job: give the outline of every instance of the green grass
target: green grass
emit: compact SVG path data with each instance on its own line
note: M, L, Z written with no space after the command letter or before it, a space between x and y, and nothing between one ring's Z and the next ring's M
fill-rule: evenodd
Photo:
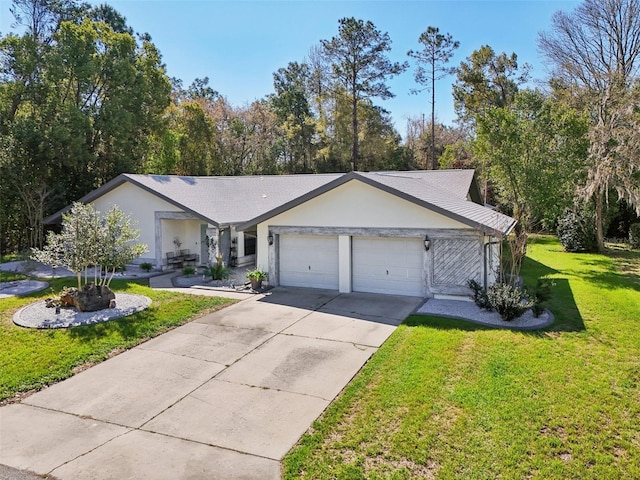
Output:
M113 280L112 287L115 291L146 295L154 301L149 309L127 317L104 323L67 329L41 330L22 328L12 323L12 316L19 308L58 292L65 285L72 286L76 283L74 278L50 280L51 289L25 297L12 297L0 300L0 401L8 401L21 394L64 379L88 364L101 361L113 354L136 345L169 329L182 324L197 316L225 307L235 301L217 297L205 297L154 290L134 282ZM25 278L20 275L0 272L0 282Z
M29 257L29 253L25 252L23 253L16 253L0 255L0 263L13 262L11 261L27 260Z
M543 332L515 332L478 327L466 322L420 316L411 316L397 330L282 462L285 478L396 479L414 478L471 479L636 479L640 477L640 252L614 251L607 255L566 254L552 237L538 237L530 247L523 271L526 283L533 285L539 276L553 277L556 285L550 307L556 317L555 323Z

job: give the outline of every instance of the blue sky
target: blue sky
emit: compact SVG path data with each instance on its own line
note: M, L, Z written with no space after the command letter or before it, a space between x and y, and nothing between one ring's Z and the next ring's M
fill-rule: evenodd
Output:
M390 55L393 60L404 61L408 50L419 48L418 37L430 25L452 35L461 44L450 64L455 67L481 45L490 45L497 52L517 53L520 63L531 63L533 79L544 79L547 72L537 51L537 32L549 28L552 14L558 9L571 10L580 2L535 0L527 1L487 0L465 1L448 0L384 1L290 0L286 1L172 0L106 1L126 17L129 24L135 31L149 33L162 54L169 75L181 78L187 86L195 78L209 76L211 85L235 105L243 105L272 92L272 73L292 61L302 61L312 46L337 34L338 20L343 17L371 20L381 31L388 32L393 42ZM407 117L430 115L428 93L410 95L409 91L415 86L412 68L390 82L395 99L373 101L389 110L400 133L404 134ZM449 77L436 84L436 111L439 122L450 124L455 120L451 90L454 77ZM10 0L0 0L0 33L10 32L13 18L9 12Z

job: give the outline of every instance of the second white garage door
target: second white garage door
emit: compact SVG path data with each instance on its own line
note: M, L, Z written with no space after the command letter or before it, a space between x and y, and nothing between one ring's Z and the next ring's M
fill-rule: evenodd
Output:
M338 241L337 236L295 235L280 235L279 242L279 267L280 284L284 286L294 286L338 290Z
M419 238L363 237L352 237L352 282L354 291L415 296L426 296L423 275L424 268L423 264L424 248L423 240Z

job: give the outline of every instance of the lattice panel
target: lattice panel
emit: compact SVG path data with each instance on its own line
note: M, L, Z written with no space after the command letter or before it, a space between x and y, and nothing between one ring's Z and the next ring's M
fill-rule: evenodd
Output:
M479 279L481 275L481 258L478 240L454 239L438 239L434 241L433 251L434 273L433 281L434 285L445 285L466 286L469 279Z

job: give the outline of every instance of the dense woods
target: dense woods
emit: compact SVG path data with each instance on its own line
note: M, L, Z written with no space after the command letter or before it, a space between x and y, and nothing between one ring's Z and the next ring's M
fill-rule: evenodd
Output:
M312 45L306 58L293 59L273 73L273 93L248 105L232 105L205 75L186 87L180 79L168 78L160 53L149 35L136 33L119 13L107 5L96 7L70 0L14 0L12 10L21 34L7 33L0 38L0 255L43 244L42 219L123 172L192 175L236 175L448 168L477 168L485 200L518 219L520 234L539 229L553 230L568 211L594 219L600 249L606 236L625 237L640 211L640 87L638 81L640 42L639 0L585 0L574 12L558 12L550 21L549 31L540 34L539 45L552 71L543 88L531 88L531 68L520 64L516 52L496 52L488 45L481 45L456 68L448 63L459 43L433 26L416 33L416 47L401 62L391 61L392 38L369 21L350 18L339 19L335 36ZM399 74L415 76L417 97L428 114L409 119L403 136L395 129L392 117L378 102L394 95L387 80ZM453 125L436 124L434 93L438 81L450 76L458 121Z

